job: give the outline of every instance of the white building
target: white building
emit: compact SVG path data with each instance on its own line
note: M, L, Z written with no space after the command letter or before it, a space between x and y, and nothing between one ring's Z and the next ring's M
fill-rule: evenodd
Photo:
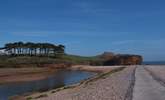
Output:
M5 55L8 54L4 51L6 50L0 50L0 55Z

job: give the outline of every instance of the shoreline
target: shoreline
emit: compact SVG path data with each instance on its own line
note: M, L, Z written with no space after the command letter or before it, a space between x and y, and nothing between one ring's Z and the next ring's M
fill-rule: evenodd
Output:
M99 73L103 73L108 72L117 68L124 67L126 66L97 66L83 65L75 65L73 66L72 66L68 69L75 70L86 71Z
M57 72L57 71L62 69L63 70L62 68L57 68L53 67L51 68L47 68L43 67L45 68L1 68L0 71L0 85L6 84L15 83L27 82L40 80L45 79ZM109 67L103 66L97 66L81 65L76 65L66 68L63 69L65 70L74 70L85 71L99 73L108 72L119 67L122 67L120 66L113 66Z
M46 78L53 74L57 71L57 69L41 68L1 68L0 71L0 85L7 84L15 83L28 82L32 81L41 80Z
M64 63L60 64L44 64L39 66L41 67L32 67L25 65L23 65L27 67L16 68L18 67L14 68L0 68L0 85L12 83L28 82L33 81L42 80L47 78L55 73L59 70L64 69L69 69L70 65L66 64L62 64Z
M50 93L54 93L68 89L76 88L85 84L89 84L96 81L106 77L114 73L119 72L125 69L127 67L119 66L91 66L79 65L75 65L77 66L73 66L69 69L75 70L79 70L88 71L95 72L99 73L95 75L95 76L85 80L83 80L78 83L70 85L55 89L47 91L46 94L48 91L48 93L52 92ZM29 95L31 94L25 95L27 94L23 95L17 96L14 96L9 99L16 100L25 100L31 98L27 95ZM41 93L37 92L36 93L32 93L31 95L37 96L34 98L40 98L40 96L42 97L43 95L42 94L46 92Z

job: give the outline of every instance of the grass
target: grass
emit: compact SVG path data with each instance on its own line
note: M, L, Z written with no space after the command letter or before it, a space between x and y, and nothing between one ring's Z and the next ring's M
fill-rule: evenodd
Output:
M46 57L35 57L25 56L22 56L18 57L0 57L0 67L16 67L20 65L28 65L26 66L30 65L32 67L38 67L36 66L44 63L55 63L56 61L56 59L54 59Z
M32 100L33 98L32 97L28 97L28 98L25 99L27 100Z
M61 55L63 56L57 58L53 57L46 57L30 56L18 56L16 57L12 56L14 57L10 56L12 57L8 56L0 56L0 65L1 69L3 67L14 67L12 68L23 66L23 64L26 68L27 66L32 67L37 67L43 64L53 64L62 63L77 64L90 64L90 63L95 61L98 62L98 58L96 57L86 57L71 55L63 54L65 55Z
M67 61L71 61L73 63L91 63L89 62L94 61L98 60L98 58L93 56L94 57L86 57L73 55L63 55L62 58L63 59Z
M48 96L47 94L42 94L34 98L36 99L45 97L49 97Z
M48 96L47 94L42 94L34 98L32 97L27 97L26 100L30 100L37 99L45 97L49 97Z

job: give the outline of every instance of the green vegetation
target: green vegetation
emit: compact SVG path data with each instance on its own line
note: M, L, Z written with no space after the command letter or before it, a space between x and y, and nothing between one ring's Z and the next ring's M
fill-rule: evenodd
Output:
M36 99L46 97L48 97L48 95L46 94L42 94L37 97L34 98Z
M62 63L79 64L90 64L94 62L98 62L100 60L96 57L86 57L71 55L65 54L65 46L63 45L58 45L58 46L53 44L47 43L38 43L26 42L28 43L20 42L17 42L13 43L8 43L2 48L0 48L0 50L2 50L5 52L2 54L0 54L0 67L28 67L37 67L43 64L55 64Z
M85 57L70 55L64 54L59 56L54 57L50 56L49 57L45 56L22 56L24 55L20 56L10 56L4 55L6 56L0 56L0 65L1 69L3 67L39 67L43 64L58 64L62 63L71 64L92 64L90 63L95 62L99 59L96 57Z
M2 48L0 48L0 50L2 50L6 53L1 53L0 51L0 67L39 67L43 64L67 64L72 65L76 64L95 65L99 66L100 65L130 65L141 64L142 62L142 57L138 55L121 55L123 54L116 55L110 52L105 52L104 54L96 56L90 57L85 57L73 55L69 55L65 53L65 46L63 45L56 45L48 43L35 43L29 42L25 43L21 42L14 42L16 43L12 43L4 44L6 45Z
M0 59L0 67L24 67L22 66L29 67L36 67L40 65L41 64L46 64L55 63L56 61L57 60L47 57L37 57L23 56L12 57L8 56L1 56Z
M92 64L90 63L94 62L101 60L99 58L94 56L92 57L87 57L72 55L66 55L68 54L62 56L62 58L63 60L68 61L74 64Z
M25 99L27 100L32 100L33 98L32 97L28 97L28 98Z

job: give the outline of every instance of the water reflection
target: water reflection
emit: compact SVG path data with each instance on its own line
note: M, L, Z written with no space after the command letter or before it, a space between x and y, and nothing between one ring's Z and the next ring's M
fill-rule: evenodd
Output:
M17 95L29 92L38 91L45 91L47 90L56 88L71 84L76 83L84 79L86 79L94 75L95 73L88 72L82 71L74 71L66 70L62 70L55 73L55 74L46 79L37 81L28 82L22 83L10 84L4 85L0 85L0 100L8 100L6 99L10 96Z

